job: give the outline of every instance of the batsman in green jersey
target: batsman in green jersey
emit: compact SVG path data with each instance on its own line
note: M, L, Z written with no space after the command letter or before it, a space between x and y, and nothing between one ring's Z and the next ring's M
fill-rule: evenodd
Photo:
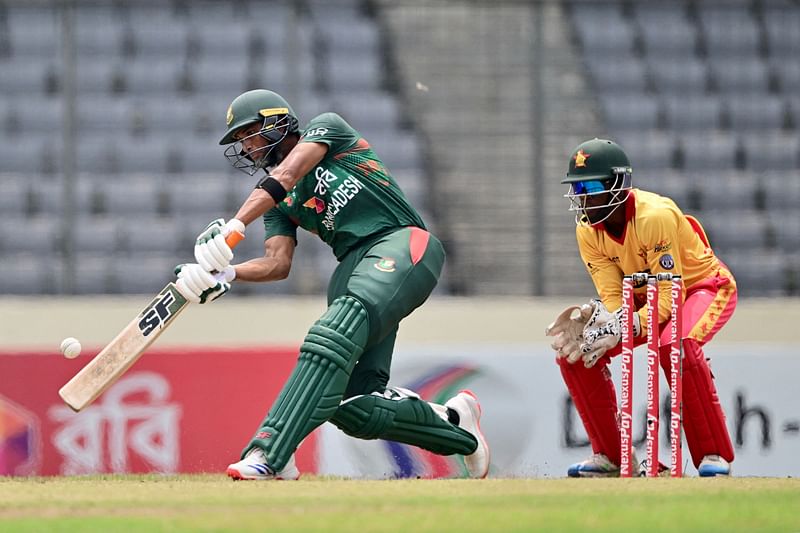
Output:
M263 169L264 175L231 221L215 220L198 238L194 249L197 262L176 268L179 289L192 302L207 303L227 292L233 280L263 282L287 278L292 262L298 227L316 234L331 247L339 263L329 283L326 312L311 326L301 346L297 364L272 407L244 449L240 461L229 466L226 473L234 479L297 479L294 452L304 438L323 422L330 421L347 434L361 439L386 439L414 445L441 455L462 454L471 477L483 478L489 473L489 450L479 425L481 408L473 392L462 391L442 405L426 402L411 390L388 387L392 355L399 322L426 300L438 282L445 256L441 242L431 233L366 140L336 113L321 113L301 131L296 114L281 96L269 90L251 90L237 97L227 111L227 130L219 144L227 145L225 154L234 166L252 175ZM240 231L261 216L266 230L264 256L231 266L233 254L224 237L232 231Z

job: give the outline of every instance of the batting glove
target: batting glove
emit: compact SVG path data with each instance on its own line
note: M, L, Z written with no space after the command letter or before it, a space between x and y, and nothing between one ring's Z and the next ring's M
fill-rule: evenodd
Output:
M237 219L231 219L227 223L221 218L213 221L206 228L197 238L194 250L195 260L208 272L221 272L228 266L233 257L233 252L224 239L232 232L237 231L244 234L245 228L244 224Z
M202 304L212 302L230 290L231 286L230 282L235 278L235 269L231 266L226 267L220 272L213 274L209 273L200 265L195 263L177 265L175 272L178 278L175 284L179 292L190 302Z

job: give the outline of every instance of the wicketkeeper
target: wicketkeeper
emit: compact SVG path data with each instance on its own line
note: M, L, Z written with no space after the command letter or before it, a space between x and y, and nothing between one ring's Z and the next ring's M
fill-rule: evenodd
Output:
M226 474L235 479L262 480L299 478L293 453L307 435L327 420L351 436L364 439L386 439L414 445L441 455L461 454L471 477L484 478L489 471L489 449L479 426L481 411L475 395L463 390L442 405L426 402L411 390L388 387L392 355L399 322L427 299L437 283L446 257L440 241L431 233L366 139L335 113L320 114L301 131L296 114L282 96L267 90L252 90L235 98L227 111L227 130L220 142L233 166L252 176L261 170L264 174L232 220L214 220L195 242L195 263L177 267L178 287L190 301L207 304L228 291L232 281L267 282L287 278L292 263L298 227L314 233L331 247L339 263L328 285L328 310L312 325L300 348L298 363L266 416L244 448L240 461L229 465ZM262 216L265 229L265 256L231 266L233 254L223 238L231 231L243 231L247 225ZM269 329L269 315L264 315L263 327Z
M730 271L715 255L702 228L696 219L683 213L671 199L632 187L632 170L628 157L618 145L609 140L593 139L579 145L571 155L567 176L562 182L571 185L567 196L576 215L576 235L580 253L600 297L582 306L568 308L547 328L562 375L586 430L594 453L590 458L569 467L568 475L574 477L615 476L619 474L620 440L616 394L608 366L610 358L621 353L622 276L639 272L668 273L683 276L685 295L682 338L683 354L683 423L687 444L700 476L729 475L734 452L710 368L701 348L724 326L733 313L737 299L736 283ZM662 282L659 293L658 320L661 338L660 365L669 376L671 304L669 282ZM636 345L646 342L647 328L646 288L644 284L634 290L637 311L632 318Z

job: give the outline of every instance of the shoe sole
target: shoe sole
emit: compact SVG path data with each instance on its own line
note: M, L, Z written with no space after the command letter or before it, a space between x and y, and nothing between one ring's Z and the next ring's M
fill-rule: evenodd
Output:
M486 440L480 427L480 420L482 413L482 409L479 401L476 395L471 390L466 389L458 392L468 395L474 400L478 410L478 415L476 418L476 429L478 438L485 451L485 454L487 458L485 470L482 475L474 479L484 479L488 476L490 463L490 451L488 443Z
M298 471L297 477L285 477L281 476L271 477L262 477L246 476L237 470L229 467L226 471L227 476L231 478L234 481L294 481L300 478L301 475Z

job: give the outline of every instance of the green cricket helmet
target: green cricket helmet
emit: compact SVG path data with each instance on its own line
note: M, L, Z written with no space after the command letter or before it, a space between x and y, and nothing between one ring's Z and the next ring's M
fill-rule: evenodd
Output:
M591 224L597 224L608 218L618 206L623 204L627 199L632 186L632 170L628 156L619 145L609 140L596 138L580 144L571 154L567 176L560 182L571 185L568 193L564 196L570 200L570 211L576 211L576 223L581 224L591 219ZM587 197L610 193L606 203L587 206ZM600 210L608 210L600 220L589 214Z
M277 165L282 157L277 147L288 134L299 133L299 122L295 113L285 99L278 94L268 90L258 89L245 92L234 99L227 110L226 119L227 130L220 141L220 145L230 145L225 149L224 154L235 168L252 175L259 169L265 169ZM238 131L257 123L261 124L261 129L248 137L251 138L257 135L268 141L266 145L250 152L244 149L243 139L236 139L235 136Z

